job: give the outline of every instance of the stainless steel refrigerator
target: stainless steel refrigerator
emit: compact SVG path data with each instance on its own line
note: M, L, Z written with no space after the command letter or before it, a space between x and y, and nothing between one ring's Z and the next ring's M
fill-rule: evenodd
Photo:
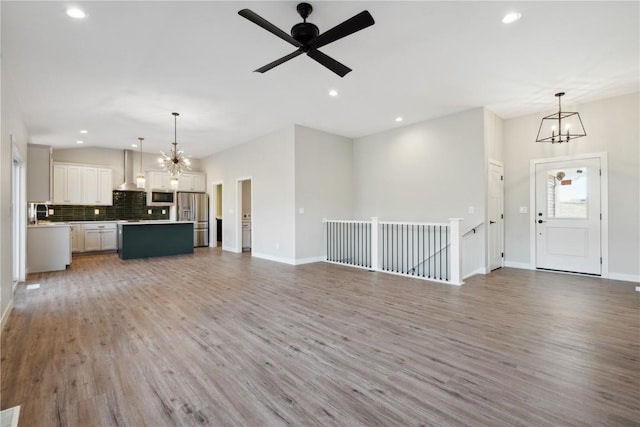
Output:
M208 195L204 193L177 192L177 219L180 221L194 221L194 247L209 246L209 210Z

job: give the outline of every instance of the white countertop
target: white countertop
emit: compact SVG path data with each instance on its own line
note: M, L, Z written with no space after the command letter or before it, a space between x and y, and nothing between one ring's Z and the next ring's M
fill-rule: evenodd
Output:
M31 224L26 227L28 228L45 228L66 227L70 227L70 223L58 222L51 222L53 223L49 223Z

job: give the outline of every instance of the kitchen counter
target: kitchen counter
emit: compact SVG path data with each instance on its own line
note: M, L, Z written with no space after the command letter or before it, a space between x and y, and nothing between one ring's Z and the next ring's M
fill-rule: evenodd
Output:
M65 270L67 265L71 265L71 233L69 224L51 223L53 224L33 225L28 226L26 247L27 251L27 258L26 267L27 273L34 273L41 272Z
M193 221L181 221L159 220L122 220L117 222L118 224L127 226L131 225L136 226L142 225L165 224L177 224L184 223L193 224Z
M194 253L194 223L190 221L145 221L135 222L119 221L118 226L118 245L120 258L124 260L128 259L185 254Z

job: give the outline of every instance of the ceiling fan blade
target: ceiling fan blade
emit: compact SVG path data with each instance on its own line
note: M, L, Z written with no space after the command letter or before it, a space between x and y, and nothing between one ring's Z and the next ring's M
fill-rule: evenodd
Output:
M303 45L296 40L290 35L255 13L248 9L243 9L238 12L239 15L260 26L268 31L284 40L297 47L301 47Z
M262 67L255 70L253 71L263 73L289 60L298 56L303 53L303 49L298 49L292 53L285 56Z
M308 44L311 49L316 49L326 45L363 29L376 23L371 15L368 11L364 11L326 31L315 38Z
M312 49L306 54L316 61L329 69L341 77L343 77L352 70L334 59L323 53L315 49Z

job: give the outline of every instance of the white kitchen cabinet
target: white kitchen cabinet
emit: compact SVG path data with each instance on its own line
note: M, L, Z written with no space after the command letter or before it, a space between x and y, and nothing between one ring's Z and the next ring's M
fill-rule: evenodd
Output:
M102 223L98 224L83 224L84 248L84 252L115 250L117 249L117 227L115 223Z
M51 186L52 148L48 146L32 144L27 144L27 160L28 164L27 171L27 201L32 202L46 202L51 201Z
M54 164L53 169L53 204L83 204L83 169L81 166L62 164Z
M113 205L112 179L112 170L108 168L70 164L54 163L53 168L53 204L60 204L89 205Z
M170 177L168 173L163 171L147 171L147 190L170 190Z
M84 232L83 228L81 224L71 224L71 234L72 238L71 245L71 249L73 253L82 252L84 251Z
M108 168L88 167L84 167L83 196L84 204L89 205L113 205L112 177L112 170Z
M183 173L179 178L178 191L205 192L206 192L206 182L205 175L200 173Z
M65 270L67 265L71 265L71 237L70 226L67 224L52 225L30 226L27 229L27 273L32 273Z

